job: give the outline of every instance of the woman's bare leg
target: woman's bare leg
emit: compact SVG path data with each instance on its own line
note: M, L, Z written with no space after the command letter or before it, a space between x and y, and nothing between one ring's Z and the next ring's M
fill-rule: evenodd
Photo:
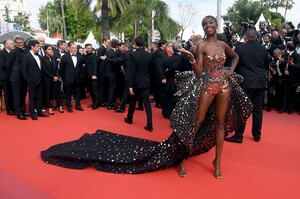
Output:
M206 113L212 102L214 98L214 96L205 93L201 93L200 95L198 108L197 117L195 128L195 134L199 129L204 119L205 119ZM180 163L179 168L179 175L182 177L185 177L186 175L186 171L185 164L184 160ZM184 176L183 175L184 173Z
M218 179L222 177L222 174L220 166L221 161L221 157L223 149L224 137L224 126L229 100L229 90L216 96L216 109L215 122L216 134L215 132L216 140L216 145L215 158L212 163L213 163L214 169L214 176Z

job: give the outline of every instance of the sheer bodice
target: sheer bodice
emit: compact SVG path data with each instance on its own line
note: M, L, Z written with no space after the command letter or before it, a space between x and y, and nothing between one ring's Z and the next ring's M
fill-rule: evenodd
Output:
M205 85L203 91L204 92L211 95L216 95L222 92L225 92L229 87L228 79L226 77L225 79L224 70L224 64L226 60L226 56L223 52L218 54L205 56L204 58L204 62L203 66L204 70L204 77L203 75L204 85Z

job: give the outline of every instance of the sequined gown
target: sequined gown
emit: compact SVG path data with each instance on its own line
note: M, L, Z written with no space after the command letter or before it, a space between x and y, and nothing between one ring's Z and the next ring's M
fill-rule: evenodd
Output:
M247 119L251 114L252 106L251 102L236 81L241 79L237 76L232 76L226 79L220 79L225 60L223 56L214 56L210 57L206 57L204 62L205 74L203 78L196 78L192 71L178 73L176 77L178 86L178 90L175 96L177 100L176 106L172 114L170 119L173 132L168 138L161 142L158 142L127 136L101 130L97 130L94 134L85 134L77 140L60 144L53 146L46 150L41 152L42 159L47 163L68 168L77 169L81 169L92 166L101 171L117 173L144 173L176 166L184 159L196 155L209 151L215 144L215 130L213 124L215 108L213 103L208 111L204 122L199 130L195 132L194 128L197 112L198 99L200 92L207 92L214 95L222 91L227 88L230 88L230 99L225 126L225 132L231 132L238 128L240 124L245 123Z

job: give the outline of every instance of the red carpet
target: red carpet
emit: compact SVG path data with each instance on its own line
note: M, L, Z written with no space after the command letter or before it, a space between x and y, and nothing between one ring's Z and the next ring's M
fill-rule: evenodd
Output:
M45 164L40 158L40 151L56 144L76 139L86 132L93 133L97 128L138 137L160 141L168 137L171 132L168 121L162 117L160 109L153 108L154 132L150 133L143 129L146 120L144 112L136 111L133 126L122 122L127 113L121 114L103 108L93 111L86 108L88 99L82 104L86 111L82 112L74 110L74 113L67 113L61 114L57 111L49 118L41 118L37 121L21 121L12 116L7 116L5 112L0 113L0 199L46 199L50 198L67 199L90 199L94 198L113 199L123 198L134 199L151 199L155 198L172 199L178 198L183 199L214 198L223 199L266 199L299 198L300 194L299 186L300 144L300 117L296 112L292 115L284 114L279 114L274 111L269 113L265 112L261 142L257 143L253 141L250 130L251 119L248 123L243 144L225 143L222 164L223 179L218 180L213 177L213 169L211 164L214 154L214 150L202 155L189 159L186 164L188 173L186 178L180 178L175 168L144 174L134 175L125 175L100 172L92 168L81 170L73 170Z

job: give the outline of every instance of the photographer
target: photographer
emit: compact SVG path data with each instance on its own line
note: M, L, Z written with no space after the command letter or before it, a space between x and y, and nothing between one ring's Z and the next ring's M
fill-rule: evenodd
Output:
M227 38L227 40L225 42L228 44L231 40L231 35L229 23L224 23L226 26L223 27L223 34L225 34Z
M238 37L236 33L232 33L231 36L231 41L228 43L229 47L233 49L234 51L236 47L242 44L243 43L238 41Z
M261 44L262 43L262 39L264 35L268 33L268 31L266 29L266 24L264 22L260 22L259 26L259 30L257 31L258 37L258 43Z
M271 106L276 104L276 97L279 97L278 92L279 91L280 93L281 89L280 84L282 80L284 74L286 63L282 55L283 55L282 52L283 51L278 48L276 48L273 52L273 56L271 61L269 67L267 78L268 82L267 83L267 100L266 109L268 112L271 111Z

